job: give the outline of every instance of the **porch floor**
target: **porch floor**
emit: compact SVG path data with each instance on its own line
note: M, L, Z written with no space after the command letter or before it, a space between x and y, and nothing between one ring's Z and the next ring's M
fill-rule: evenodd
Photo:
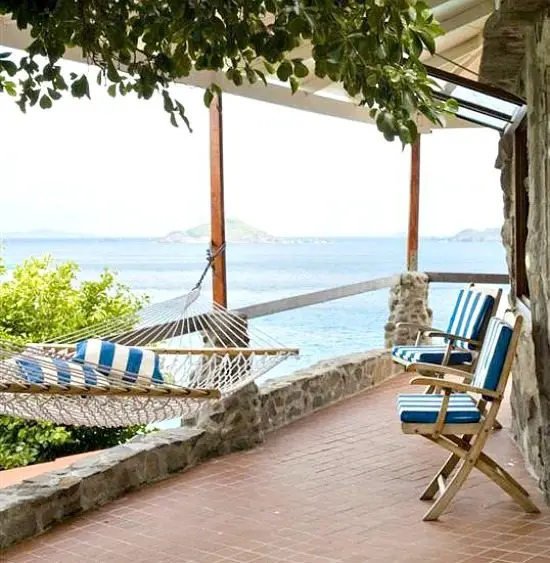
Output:
M446 455L443 450L416 436L402 435L395 410L395 393L409 389L402 375L375 389L317 413L269 435L261 448L216 459L161 483L128 495L102 508L62 524L42 536L22 544L0 556L2 562L105 562L268 563L437 562L454 563L501 561L523 563L550 563L550 509L546 507L506 428L492 435L487 451L530 491L543 514L528 516L493 483L475 471L438 522L426 523L421 520L428 506L417 498ZM503 411L501 421L506 425L510 415Z

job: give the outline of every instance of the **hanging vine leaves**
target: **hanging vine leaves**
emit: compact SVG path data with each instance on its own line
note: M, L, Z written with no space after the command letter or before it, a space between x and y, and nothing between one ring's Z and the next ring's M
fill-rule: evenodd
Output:
M46 0L38 1L0 0L0 14L12 18L20 29L30 29L31 37L27 55L17 60L15 54L0 52L0 90L15 97L22 111L36 104L47 110L65 91L78 98L91 96L87 74L64 76L59 62L69 47L79 47L89 63L99 67L97 82L106 86L111 96L133 94L149 100L156 91L162 93L163 105L173 124L183 122L189 126L184 106L172 97L168 89L170 84L197 71L220 71L237 86L258 81L265 82L267 74L289 84L294 93L313 71L318 78L340 83L362 105L369 107L379 129L389 141L398 138L404 143L411 143L418 135L414 115L421 113L434 123L441 123L442 116L453 108L432 98L429 78L419 58L423 50L435 51L435 37L443 33L425 3L415 0ZM303 46L312 48L314 66L310 69L296 53ZM212 85L203 98L208 105L218 85Z

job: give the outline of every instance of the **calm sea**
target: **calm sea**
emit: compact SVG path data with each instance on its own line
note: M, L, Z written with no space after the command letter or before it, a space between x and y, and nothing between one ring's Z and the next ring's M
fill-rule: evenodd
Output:
M271 244L231 244L227 250L229 307L237 307L358 282L403 271L405 261L405 239L372 239L330 239L325 243ZM58 261L74 260L81 268L81 279L94 279L106 267L118 272L120 280L137 292L148 294L154 302L183 294L195 284L206 262L206 246L199 244L165 244L146 239L5 239L3 254L9 270L26 258L51 254ZM279 376L311 364L321 359L362 351L383 346L383 329L388 313L388 288L374 292L275 315L253 321L257 326L285 345L300 348L300 359L286 361L267 376ZM427 271L462 271L492 273L506 273L504 248L498 242L449 242L426 239L421 241L419 255L420 269ZM449 284L434 284L430 297L430 306L434 309L434 326L445 325L457 287ZM205 291L210 291L210 282L206 280Z

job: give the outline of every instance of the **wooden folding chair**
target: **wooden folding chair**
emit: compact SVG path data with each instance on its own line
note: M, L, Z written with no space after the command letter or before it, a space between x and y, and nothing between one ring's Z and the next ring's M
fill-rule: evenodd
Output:
M450 452L450 456L422 494L421 500L432 500L439 491L439 497L424 516L424 520L436 520L448 506L474 467L479 470L492 480L521 505L526 512L539 513L538 509L531 500L526 490L501 467L483 451L486 442L499 410L513 361L523 318L517 317L513 328L499 318L493 317L489 323L483 346L470 384L425 376L414 377L410 384L439 387L442 394L400 394L398 400L398 406L403 432L407 434L419 434ZM440 366L425 364L420 366L410 365L407 371L418 371L441 370ZM452 375L456 371L447 369Z
M477 287L472 283L464 289L460 290L456 300L454 309L446 331L412 323L397 323L396 328L403 328L416 330L416 340L413 346L394 346L392 350L392 357L393 361L405 367L413 363L426 363L446 366L450 365L467 372L471 371L475 367L475 363L479 350L482 346L489 320L496 314L502 293L501 289L489 290ZM441 343L432 345L421 344L427 338L443 338Z
M502 290L481 288L472 283L464 289L460 290L446 331L428 327L418 326L413 323L397 323L397 327L417 328L416 342L414 346L395 346L392 350L392 358L395 362L404 366L406 371L409 365L432 364L446 366L453 366L452 370L457 376L461 374L465 382L469 381L485 336L489 321L497 312L502 294ZM423 338L442 338L444 343L432 345L421 344ZM417 372L429 374L433 377L441 377L444 372L431 369L421 370ZM429 386L424 392L433 393L438 391L437 386ZM497 430L503 428L499 421L495 420L493 427Z

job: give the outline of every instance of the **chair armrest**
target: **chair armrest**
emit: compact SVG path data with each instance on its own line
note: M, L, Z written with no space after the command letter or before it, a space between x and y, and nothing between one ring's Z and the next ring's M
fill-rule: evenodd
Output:
M444 365L431 364L427 363L414 363L406 366L405 371L408 372L422 372L433 373L457 376L458 377L465 377L471 379L472 377L471 373Z
M453 342L457 340L462 341L477 347L481 347L481 343L479 341L467 338L462 336L456 335L442 331L436 330L430 330L425 332L425 336L430 337L441 337L446 338Z
M501 394L497 393L496 391L472 386L464 383L423 376L418 376L411 379L410 384L415 385L432 386L436 386L445 390L448 390L460 392L468 392L491 397L497 399L501 398Z

